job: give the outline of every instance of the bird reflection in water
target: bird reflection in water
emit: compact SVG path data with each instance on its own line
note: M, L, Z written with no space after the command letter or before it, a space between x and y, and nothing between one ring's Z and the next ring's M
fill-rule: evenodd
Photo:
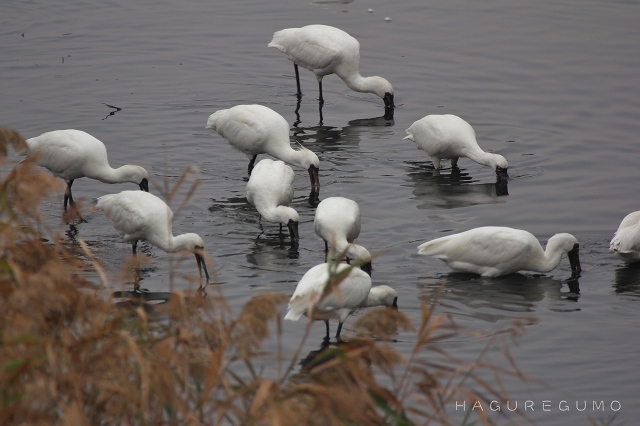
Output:
M496 178L495 183L478 183L469 174L456 167L452 168L450 173L446 174L436 169L425 170L421 163L410 163L408 176L411 180L414 187L413 194L421 203L417 209L426 209L439 208L450 209L481 204L493 204L507 202L505 197L509 195L508 188L508 178Z
M540 304L547 301L551 304L550 309L557 312L572 312L580 309L573 303L578 302L580 295L579 276L573 276L568 279L562 280L540 274L528 275L516 273L494 278L482 277L476 274L452 272L441 276L436 280L426 279L427 283L420 289L419 298L428 301L442 287L439 303L450 312L464 316L469 316L491 323L507 320L522 319L522 315L532 314L540 309Z

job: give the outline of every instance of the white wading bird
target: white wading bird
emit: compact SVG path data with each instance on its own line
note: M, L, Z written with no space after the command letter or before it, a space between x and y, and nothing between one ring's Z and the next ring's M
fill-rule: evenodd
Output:
M342 197L329 197L320 202L316 209L314 221L314 225L315 233L325 241L325 250L327 255L329 248L329 244L331 244L335 256L345 252L346 258L363 262L361 268L367 272L371 272L371 255L367 249L353 242L359 236L361 228L361 218L359 206L356 202L350 199Z
M450 159L452 167L457 167L459 157L466 157L480 164L490 166L499 177L507 177L508 162L503 156L483 151L478 145L475 132L471 125L456 115L444 114L446 115L428 115L413 123L405 132L409 135L404 138L414 141L419 149L423 150L431 157L435 169L440 169L441 159Z
M472 229L464 232L435 239L420 245L418 253L424 255L433 256L445 262L453 271L475 273L488 277L495 277L521 271L549 272L558 266L564 254L568 255L573 277L581 272L579 259L579 245L577 240L573 235L566 233L556 234L549 239L545 251L541 246L537 238L527 231L504 227L494 227L488 226Z
M371 287L371 278L367 273L356 267L343 263L338 264L324 263L315 266L307 271L297 285L288 305L289 310L284 318L293 321L297 320L303 315L311 314L311 319L325 321L326 327L326 339L330 336L329 319L338 319L339 321L336 337L340 336L343 323L350 314L359 308L377 306L390 306L397 309L397 293L387 285ZM326 289L331 275L338 276L343 272L347 276L333 289ZM322 298L326 291L326 296Z
M274 47L285 54L294 64L298 94L301 95L298 66L308 69L316 75L319 87L319 97L320 103L324 102L322 91L322 80L325 75L335 74L343 80L349 88L355 91L375 94L383 99L386 109L394 109L394 93L393 88L387 80L379 76L363 77L359 73L360 51L360 46L358 41L347 33L337 28L324 25L309 25L301 28L287 28L274 33L273 38L267 47Z
M610 250L614 252L621 257L622 260L628 263L632 263L640 261L640 211L634 211L636 212L629 213L621 222L610 243Z
M156 196L145 192L135 191L124 191L120 193L101 196L96 201L96 209L101 210L117 230L124 238L125 242L132 243L133 254L136 255L136 248L138 240L144 240L168 253L175 253L183 251L191 252L195 255L200 275L203 269L208 282L209 276L204 257L204 244L202 239L198 234L190 233L174 236L172 230L173 212L167 204Z
M105 183L119 183L130 182L138 184L141 190L148 192L148 173L144 168L136 165L124 165L117 169L110 168L105 145L99 140L83 131L70 129L46 132L39 136L26 140L28 155L37 155L37 163L51 171L55 176L64 179L67 184L64 199L64 210L67 211L67 204L75 205L71 191L74 180L84 177L95 179Z
M299 215L293 208L289 207L294 195L294 188L293 183L295 175L292 169L282 161L274 161L270 159L262 159L255 167L246 186L246 198L267 221L286 225L289 229L292 245L297 246L299 238L298 233Z
M266 153L289 164L301 167L309 172L312 192L318 194L320 185L319 180L319 160L316 154L301 146L297 151L290 146L289 131L289 124L281 115L269 108L261 105L238 105L228 109L220 110L212 114L208 119L206 127L217 132L235 148L247 155L250 159L248 170L250 175L258 154Z

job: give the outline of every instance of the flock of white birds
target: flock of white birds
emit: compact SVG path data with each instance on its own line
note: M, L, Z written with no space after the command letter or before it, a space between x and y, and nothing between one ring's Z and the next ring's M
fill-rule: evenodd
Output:
M144 240L168 253L186 251L195 254L200 275L209 278L205 260L203 239L199 235L191 233L174 236L172 229L173 213L164 201L149 193L149 175L145 169L136 165L127 165L114 169L109 165L105 144L81 130L55 130L27 140L28 155L67 183L63 206L77 210L71 192L73 180L86 177L106 183L134 182L143 191L127 191L98 197L95 208L102 211L132 248L135 256L137 241ZM370 274L372 257L368 250L354 242L360 233L360 209L355 201L342 197L328 197L316 206L314 225L315 233L324 240L327 262L313 267L300 280L291 298L285 319L296 320L303 315L316 320L324 320L329 338L329 319L339 319L337 338L347 317L358 308L381 305L397 307L397 293L389 286L372 286ZM301 146L294 148L290 144L289 124L280 114L262 105L238 105L213 113L208 119L206 127L213 130L250 159L248 170L250 177L246 187L246 197L264 220L288 226L292 244L297 246L299 215L292 207L294 172L289 165L303 168L309 172L312 195L320 192L320 160L315 153ZM418 247L418 253L442 259L453 271L473 273L493 277L521 271L549 272L558 266L564 254L568 255L573 275L580 274L579 245L574 235L563 233L553 235L544 250L537 238L527 231L503 227L482 227L428 241ZM336 74L354 91L372 93L384 100L386 113L394 111L394 89L386 79L378 76L362 77L359 71L359 42L342 30L327 25L310 25L300 28L290 28L275 32L269 46L283 52L294 64L298 94L301 94L298 66L308 69L316 75L319 87L319 101L323 103L322 80L325 75ZM452 167L457 167L459 158L463 157L492 168L500 179L507 179L508 162L503 156L483 151L478 145L474 130L466 121L454 115L428 115L409 126L405 139L410 139L431 158L436 169L440 168L442 159L450 159ZM609 245L626 263L640 261L640 210L625 217ZM258 154L268 154L278 160L264 159L255 164ZM332 256L354 263L335 263Z

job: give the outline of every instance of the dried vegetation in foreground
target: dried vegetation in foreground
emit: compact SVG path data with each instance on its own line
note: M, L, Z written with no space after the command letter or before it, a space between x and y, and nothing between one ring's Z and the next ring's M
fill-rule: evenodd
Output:
M0 313L0 424L61 425L205 425L230 424L267 425L388 424L451 424L447 409L451 412L454 400L465 400L470 407L476 401L507 400L499 378L488 383L486 376L520 375L513 363L504 368L486 364L482 353L473 363L456 360L440 351L438 343L460 333L449 317L435 312L436 301L424 305L420 324L414 325L402 312L380 307L362 315L356 325L361 332L341 345L329 345L299 361L299 356L311 326L295 355L270 354L276 367L260 373L257 364L264 361L263 344L267 339L282 340L281 325L283 306L289 298L283 294L262 294L251 297L237 316L233 314L214 285L205 298L198 292L177 291L165 303L155 309L163 313L163 321L151 321L145 304L133 303L125 310L96 288L120 288L119 277L107 277L80 238L74 253L83 252L82 260L70 252L59 230L48 230L38 210L44 199L63 190L65 185L29 160L14 165L5 162L9 145L17 149L24 142L17 132L0 128L0 159L3 163L0 187ZM415 332L415 344L408 360L395 350L392 341L398 330ZM103 280L101 287L82 276L88 267L96 269ZM479 412L473 421L487 424L492 421Z

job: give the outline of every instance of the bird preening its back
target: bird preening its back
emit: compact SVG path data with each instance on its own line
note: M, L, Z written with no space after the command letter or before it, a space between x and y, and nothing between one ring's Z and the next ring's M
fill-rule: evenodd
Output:
M392 86L385 78L377 76L367 77L361 76L359 71L360 53L360 45L356 39L344 31L334 27L325 25L310 25L299 28L288 28L275 32L268 47L274 47L285 54L294 64L298 92L301 96L298 65L315 73L319 86L319 100L323 104L322 83L323 77L330 74L335 74L339 77L354 91L374 94L382 98L385 104L385 109L392 114L394 106L394 91Z
M136 255L136 248L138 240L144 240L168 253L175 253L185 251L190 252L195 255L200 275L202 275L202 268L208 281L209 276L205 261L204 242L198 234L190 233L173 236L172 226L173 222L173 212L165 202L156 196L149 193L138 191L124 191L120 193L101 196L96 201L96 209L102 211L116 229L124 238L125 242L131 243L133 254Z
M105 183L119 183L130 182L138 184L141 190L149 192L148 173L144 168L136 165L125 165L113 170L109 164L105 145L99 140L84 131L69 129L46 132L39 136L26 140L28 155L37 155L36 161L40 165L50 170L54 175L63 179L67 182L67 188L64 199L64 210L67 210L67 203L75 205L71 191L71 187L75 179L86 177L98 180Z
M266 106L255 105L238 105L228 109L219 110L209 116L206 127L217 132L235 148L247 155L250 160L248 171L250 175L258 154L266 153L289 164L301 167L308 171L311 183L312 193L317 195L320 187L319 178L319 160L316 154L301 145L298 150L291 148L289 136L289 123L279 114Z
M577 240L573 235L566 233L556 234L549 239L544 251L537 238L527 231L505 227L486 226L477 228L428 241L418 247L418 254L433 256L445 262L453 271L475 273L488 277L495 277L521 271L549 272L558 266L564 254L568 255L573 276L579 275L581 271L579 256L579 245Z
M403 138L414 141L418 148L426 152L432 158L434 169L440 169L441 159L450 159L453 167L457 167L459 157L466 157L480 164L487 165L495 171L499 178L507 177L508 162L502 155L485 152L478 145L475 132L471 125L457 115L445 114L443 115L428 115L414 122L406 131L408 135Z
M303 315L308 315L312 320L325 320L326 328L326 338L330 338L329 319L338 319L339 321L336 337L340 336L342 326L347 317L356 310L363 307L382 306L389 306L397 309L397 292L387 285L372 287L371 277L359 268L343 263L328 262L317 265L307 271L297 285L288 305L288 311L284 318L293 321L297 320Z

